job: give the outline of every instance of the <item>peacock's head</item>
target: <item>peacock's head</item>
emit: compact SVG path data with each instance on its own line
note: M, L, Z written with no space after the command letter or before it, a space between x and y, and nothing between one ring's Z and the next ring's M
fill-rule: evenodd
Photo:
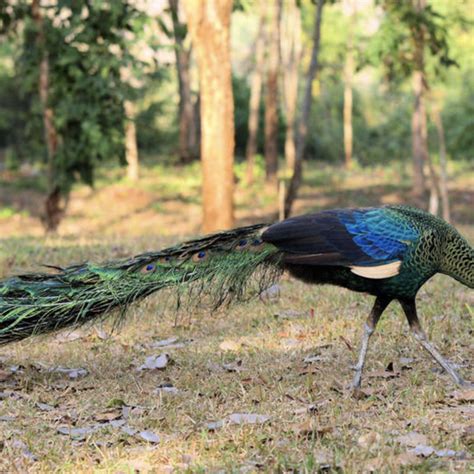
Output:
M465 238L458 233L455 229L451 229L446 238L443 247L440 269L441 272L449 275L470 288L474 288L474 248L469 244Z

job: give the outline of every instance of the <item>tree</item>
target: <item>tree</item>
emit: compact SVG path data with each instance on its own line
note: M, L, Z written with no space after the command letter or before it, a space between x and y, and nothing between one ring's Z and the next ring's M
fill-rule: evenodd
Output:
M425 101L426 88L427 84L425 73L425 27L422 22L416 22L411 26L414 54L413 61L414 65L412 82L413 81L414 106L412 118L412 145L414 165L414 169L413 190L416 195L421 196L426 188L424 169L424 164L429 162L429 157L427 135L427 121ZM421 16L426 6L426 0L412 0L415 12Z
M268 52L265 95L265 145L264 147L266 178L267 183L275 187L277 183L278 159L278 86L279 64L279 30L281 10L281 0L271 0L267 7L268 19L268 24L267 47Z
M440 108L440 104L434 98L432 102L431 113L432 122L435 124L438 139L439 155L439 160L440 174L438 184L442 207L442 213L443 219L449 222L451 221L450 204L449 199L447 179L447 156L445 134Z
M134 102L130 100L124 100L125 121L126 120L124 128L125 132L125 157L127 164L127 178L135 183L139 177L139 160L137 143L135 122L136 116L136 108Z
M281 39L280 46L282 59L283 81L283 92L285 108L286 127L285 140L285 156L286 166L288 170L293 170L296 153L295 131L296 121L296 113L298 93L298 71L301 53L301 14L296 0L287 0L283 6L283 12L281 26Z
M56 165L55 161L58 144L58 135L54 122L54 112L50 102L50 75L49 56L46 44L44 20L39 0L33 0L31 6L31 16L35 24L36 30L36 44L40 57L38 80L38 92L42 111L45 141L47 152L47 197L45 203L45 211L44 220L47 231L54 231L58 226L63 213L60 203L60 195L57 183L55 181L55 175L54 170Z
M440 66L448 67L456 63L449 57L449 48L447 40L447 30L444 17L430 6L426 0L413 0L402 2L395 0L382 0L381 3L385 11L385 18L379 30L376 51L384 66L389 81L393 83L411 77L414 100L412 119L413 188L413 192L415 196L421 197L426 188L426 178L424 172L424 164L428 165L430 172L430 185L432 199L438 194L434 168L430 160L428 149L428 143L426 105L426 93L430 80L427 73L427 58L435 76L440 74Z
M310 64L308 69L306 82L302 105L302 110L298 122L296 142L296 154L293 172L285 201L284 210L284 217L290 216L293 204L296 198L302 179L302 164L308 130L308 124L312 103L312 87L314 79L318 70L319 62L320 41L321 25L324 0L318 0L317 6L315 10L315 16L313 34L313 44Z
M255 63L253 72L251 77L249 107L248 130L248 138L246 146L247 178L248 183L253 182L254 176L254 169L255 155L257 151L257 141L262 84L264 60L264 31L265 27L264 10L262 4L260 7L260 17L258 30L254 48L255 54Z
M190 67L191 69L191 56L192 50L191 45L186 45L187 29L186 24L180 20L179 0L169 0L169 5L173 27L173 34L175 42L175 52L178 77L179 95L179 154L180 160L184 163L188 163L198 157L197 123L195 117L195 108L192 97Z
M197 0L185 0L188 26L197 59L199 73L201 122L201 155L203 182L202 188L203 208L203 230L207 232L230 227L234 224L233 201L234 177L233 173L234 129L233 102L230 51L230 25L232 6L232 0L208 0L204 2Z
M16 70L23 91L31 97L29 122L33 125L38 119L37 109L41 110L46 147L38 150L38 155L47 157L46 171L48 188L44 221L47 230L55 230L59 224L73 183L81 181L92 186L94 179L94 170L98 162L115 158L124 162L125 152L124 126L125 120L124 101L128 96L129 88L121 79L120 70L134 61L128 53L128 46L125 31L132 33L140 14L127 1L117 2L54 2L46 6L36 0L29 5L25 2L13 2L7 10L0 9L0 15L4 25L1 33L22 36L22 52L16 63ZM14 28L20 21L23 28Z
M345 165L346 169L350 169L352 165L353 141L353 127L352 123L353 107L353 84L352 86L354 71L354 38L356 18L356 7L355 0L346 0L346 8L348 11L348 28L346 48L346 56L344 70L344 98L343 117L344 143Z

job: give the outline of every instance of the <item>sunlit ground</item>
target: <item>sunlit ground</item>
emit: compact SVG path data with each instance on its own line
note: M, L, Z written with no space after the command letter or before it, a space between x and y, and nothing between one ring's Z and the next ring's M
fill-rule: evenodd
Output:
M373 298L330 287L312 287L283 278L279 298L269 302L253 301L212 314L204 309L174 311L173 296L159 293L133 308L119 331L111 332L111 323L11 345L1 348L0 385L0 438L2 442L0 470L11 472L89 472L95 469L102 472L195 472L316 471L323 468L333 472L466 471L474 469L473 454L474 445L472 392L461 395L410 336L400 308L395 303L390 307L371 342L364 385L365 396L356 401L347 391L363 325ZM82 187L73 193L69 213L58 236L44 238L38 220L38 192L11 177L2 190L0 273L4 275L37 268L42 263L64 264L87 260L106 260L164 246L199 232L200 214L198 168L177 171L164 167L150 167L137 188L125 181L115 182L117 170L102 174L95 192ZM466 379L474 380L474 297L471 291L445 276L436 276L419 293L419 311L432 342L457 365ZM409 181L403 169L396 166L347 173L313 164L307 171L308 181L296 206L298 212L327 207L365 205L410 201ZM467 167L452 169L453 216L470 241L474 241L473 191L474 175ZM238 224L275 219L275 200L258 182L252 187L239 186L237 197ZM161 369L137 370L148 357L165 353L169 355L167 366ZM229 424L231 414L263 415L256 424ZM86 369L75 373L52 370L56 367ZM160 346L159 340L178 338L170 345ZM256 421L244 416L242 421Z

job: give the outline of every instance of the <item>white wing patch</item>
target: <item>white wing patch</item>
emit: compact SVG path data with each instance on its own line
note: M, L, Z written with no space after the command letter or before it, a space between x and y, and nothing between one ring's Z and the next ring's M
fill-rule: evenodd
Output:
M353 273L360 276L371 279L382 279L392 277L399 274L402 261L399 260L392 263L375 266L351 266L350 268Z

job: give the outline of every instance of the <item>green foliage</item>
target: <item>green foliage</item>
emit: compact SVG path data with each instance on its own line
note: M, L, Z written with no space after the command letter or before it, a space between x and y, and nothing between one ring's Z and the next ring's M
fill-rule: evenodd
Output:
M431 59L435 74L439 74L441 67L447 67L458 64L450 57L448 38L448 32L445 17L436 10L429 4L418 12L411 1L385 0L379 0L379 4L383 7L385 13L382 23L369 51L373 64L380 60L384 67L387 77L391 81L396 81L409 77L415 68L420 67L417 63L416 54L417 43L422 42Z
M48 104L53 111L55 128L58 135L58 148L53 161L55 185L67 192L75 181L79 180L92 185L94 168L99 162L115 158L124 160L124 136L123 129L124 119L123 100L132 93L129 88L121 79L121 68L132 66L132 58L127 51L127 36L137 25L138 14L128 2L111 2L93 1L86 3L63 0L42 10L44 43L38 40L38 24L32 17L31 9L22 3L11 10L17 21L22 20L24 25L21 51L16 60L16 80L20 83L23 96L29 100L28 124L26 131L29 141L37 151L37 156L47 157L44 143L39 147L35 141L43 135L37 131L42 128L42 109L39 99L38 88L40 64L45 54L48 58L49 72Z
M235 151L237 155L245 156L247 140L248 140L248 128L249 108L250 90L246 78L233 75L232 80L234 103L235 144ZM263 95L259 112L259 125L257 137L257 145L258 151L263 153L264 147L264 102ZM278 145L280 150L283 150L285 138L285 118L280 107L278 109L279 120L278 125Z
M450 97L447 101L443 115L442 113L444 123L449 125L446 128L446 135L447 147L454 158L474 161L474 72L472 69L467 71L462 77L459 88L456 95Z

